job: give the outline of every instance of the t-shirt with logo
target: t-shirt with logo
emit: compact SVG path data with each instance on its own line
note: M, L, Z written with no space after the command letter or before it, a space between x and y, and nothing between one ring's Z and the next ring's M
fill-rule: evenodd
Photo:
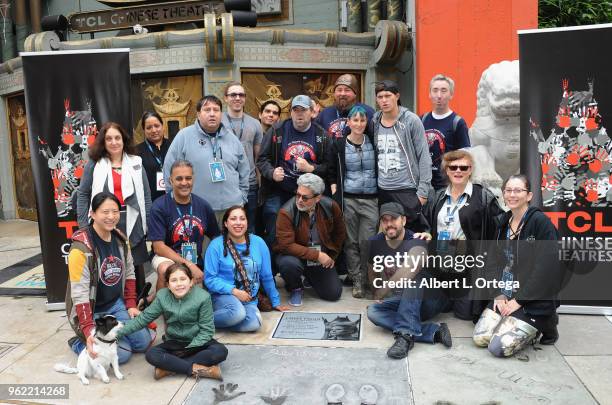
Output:
M195 242L198 256L198 265L203 269L202 246L203 235L205 235L212 239L220 234L219 229L214 212L208 202L192 193L190 204L177 204L171 192L153 201L148 224L148 241L162 241L180 255L182 242Z
M378 158L378 188L385 190L416 189L417 187L410 174L407 157L398 138L393 127L385 127L381 122L376 138L376 147Z
M389 257L395 258L398 251L402 256L404 252L409 252L413 247L420 246L427 248L427 242L421 239L414 239L414 233L408 229L406 229L403 241L395 248L390 247L383 232L381 232L373 236L368 239L369 248L368 255L368 262L370 265L374 265L375 257L378 256L377 264L384 266L383 270L375 273L375 277L380 277L384 280L388 280L392 278L399 269L395 264L395 259L393 265L389 266L385 266L380 258ZM397 288L392 290L394 294L400 294L403 289Z
M350 108L344 111L341 111L333 105L322 110L317 118L317 122L325 129L327 135L331 138L338 138L347 136L350 132L350 129L347 124ZM358 106L364 108L366 112L367 122L369 123L374 115L374 111L370 106L360 103L355 103L354 106Z
M95 312L103 312L111 308L114 303L122 296L123 280L125 272L125 265L121 259L121 254L119 248L119 242L114 235L109 242L102 240L94 230L93 233L93 242L98 253L99 270L97 287Z
M447 116L436 116L435 118L433 113L426 114L423 120L424 127L432 162L432 185L436 190L446 186L447 182L446 178L441 171L442 156L447 152L471 146L467 125L463 119L460 119L456 126L456 131L453 130L453 122L457 114L451 110Z
M318 163L318 157L315 152L316 138L314 125L311 125L309 129L304 132L300 132L295 129L291 121L287 120L283 125L285 125L281 148L281 156L280 163L285 175L283 181L279 183L281 188L288 193L295 193L297 189L297 178L304 173L297 169L297 158L302 156L309 164L314 164Z

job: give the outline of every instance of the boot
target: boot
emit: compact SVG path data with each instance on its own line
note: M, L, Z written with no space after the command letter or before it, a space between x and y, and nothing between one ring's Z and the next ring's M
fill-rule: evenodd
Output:
M210 366L206 366L194 363L192 367L192 373L194 377L199 378L209 378L218 380L223 382L223 378L222 376L220 367L217 365Z
M175 374L175 373L159 368L155 367L154 372L154 378L155 380L159 380L165 377Z
M559 337L559 335L557 327L559 319L558 314L555 314L550 317L545 328L542 331L542 336L539 342L543 345L551 345L555 344Z

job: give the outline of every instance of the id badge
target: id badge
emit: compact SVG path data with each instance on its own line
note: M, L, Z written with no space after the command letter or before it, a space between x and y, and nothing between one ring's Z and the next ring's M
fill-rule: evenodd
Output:
M313 261L307 260L307 266L320 266L320 263L317 261ZM313 244L312 243L309 247L310 249L314 249L320 252L321 250L321 245Z
M181 245L181 256L185 259L193 263L197 263L197 252L196 243L194 242L183 242Z
M219 161L217 161L209 163L209 167L212 181L213 183L218 182L222 182L226 180L224 169L223 162Z
M513 275L510 271L504 270L502 276L502 281L504 284L504 288L501 288L501 292L508 298L510 299L512 296L512 292L513 292L511 287L513 280Z
M449 250L449 242L451 238L451 234L449 230L443 230L438 233L437 245L436 243L438 253L447 253Z
M156 191L165 191L165 183L163 173L164 172L158 171L156 173Z

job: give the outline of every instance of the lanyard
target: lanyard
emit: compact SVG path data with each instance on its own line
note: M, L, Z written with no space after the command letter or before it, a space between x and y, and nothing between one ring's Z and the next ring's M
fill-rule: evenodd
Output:
M527 210L523 215L520 221L516 232L512 232L513 237L514 236L519 236L525 221L527 213ZM506 234L506 239L510 241L511 233L511 227L512 217L511 217L509 222L508 223L508 228Z
M461 195L451 212L451 206L452 202L450 196L447 196L447 214L445 223L448 227L453 221L454 223L454 215L457 210L464 200L466 196L465 192L464 194Z
M241 140L243 134L244 124L244 113L242 116L240 124L240 132L241 133L237 134L233 125L233 122L229 114L226 114L231 127L235 134L238 135L239 140Z
M163 162L154 152L154 150L150 143L146 140L145 141L145 142L149 150L157 162L161 170L163 167Z
M184 241L189 241L192 235L193 225L193 221L192 204L190 201L189 208L189 225L188 227L184 217L187 214L183 214L180 210L178 206L178 202L177 204L175 199L175 207L180 218L183 224L184 232L185 237L186 235L186 240ZM172 193L172 197L174 200L174 198Z
M216 162L217 160L217 154L219 151L220 159L221 160L223 159L222 155L222 151L219 145L218 146L218 141L217 137L219 136L220 131L218 130L213 137L211 134L211 141L213 152L213 158Z

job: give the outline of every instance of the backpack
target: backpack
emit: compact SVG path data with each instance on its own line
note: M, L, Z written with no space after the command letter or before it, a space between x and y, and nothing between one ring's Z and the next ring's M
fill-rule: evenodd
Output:
M453 119L453 132L456 132L458 125L458 124L462 118L460 115L456 114L454 118ZM424 122L427 117L431 115L431 112L427 112L421 116L421 121Z

